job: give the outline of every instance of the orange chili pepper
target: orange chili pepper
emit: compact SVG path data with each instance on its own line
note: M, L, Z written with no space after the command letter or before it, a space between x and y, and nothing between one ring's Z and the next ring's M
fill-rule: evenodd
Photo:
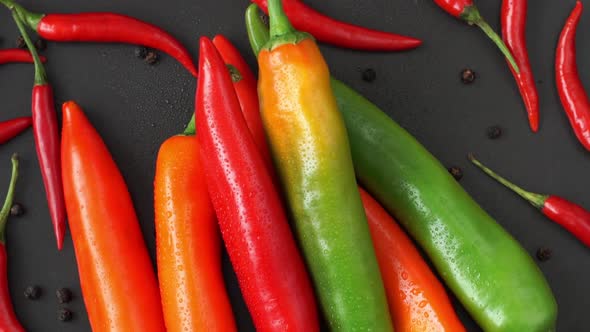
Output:
M66 102L63 107L62 156L62 172L68 220L74 245L83 295L92 331L125 332L137 331L146 332L161 332L165 330L157 281L142 235L130 195L122 176L100 136L88 121L80 107L75 102Z
M439 331L460 332L466 331L456 314L448 296L443 286L423 259L410 239L392 217L384 210L382 206L363 189L359 188L367 217L381 273L386 290L390 311L396 332Z
M179 135L170 138L163 143L160 149L156 165L155 186L155 216L157 240L157 260L160 288L167 332L191 331L224 332L237 331L232 310L225 288L221 265L221 242L214 210L208 194L204 170L199 158L200 143L195 135Z

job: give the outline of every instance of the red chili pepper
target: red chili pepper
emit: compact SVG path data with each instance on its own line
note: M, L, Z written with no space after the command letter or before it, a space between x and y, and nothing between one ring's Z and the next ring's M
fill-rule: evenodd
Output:
M180 62L193 76L197 77L197 72L191 56L183 45L172 36L160 28L132 17L113 13L48 14L31 13L11 0L4 0L0 2L17 11L22 20L41 37L49 41L68 42L105 42L136 44L160 50L170 55Z
M7 195L3 206L0 212L0 331L7 332L23 332L25 331L19 322L14 312L10 297L7 274L7 256L5 244L5 229L13 202L14 192L16 183L18 176L18 159L16 153L12 157L12 175Z
M510 50L520 70L520 73L515 72L511 66L510 68L515 78L524 102L528 115L530 127L533 132L537 132L539 124L539 106L538 95L529 59L526 43L527 0L503 0L501 17L502 33L503 39L507 46Z
M31 117L22 117L16 118L11 120L0 122L0 144L4 143L15 137L25 130L31 126L32 122Z
M21 49L2 49L0 52L0 64L13 63L34 63L33 57L28 51ZM44 62L46 61L46 57L40 56L41 61Z
M558 224L567 230L587 246L590 247L590 212L578 205L563 198L553 195L545 195L529 192L519 187L500 176L470 155L469 157L472 162L490 176L519 195L541 211L545 215L550 219Z
M583 8L582 1L577 1L576 5L569 17L561 33L556 52L556 81L559 95L563 106L568 116L571 125L578 139L587 150L590 150L590 101L581 81L578 74L578 70L576 60L576 46L575 41L577 26L579 22Z
M505 56L515 72L519 74L519 68L511 53L502 40L482 17L478 9L472 0L434 0L435 3L445 11L453 16L461 19L470 25L476 25L491 39Z
M49 211L57 243L58 250L62 250L63 239L65 232L65 206L61 173L60 146L60 140L56 113L52 89L48 82L45 70L40 60L34 45L31 41L17 12L13 10L13 17L34 59L35 67L35 82L32 93L32 115L33 129L37 154L45 188Z
M373 51L399 51L412 49L421 45L422 41L414 38L400 35L366 28L339 21L320 13L316 11L299 0L282 0L284 10L294 27L299 30L307 32L311 34L320 41L346 48ZM268 14L267 0L251 0Z
M209 39L201 37L199 64L200 73L196 97L196 112L197 134L201 142L200 154L206 172L209 191L218 219L223 238L239 282L244 298L258 331L319 331L317 308L310 280L292 234L281 201L259 151L241 114L240 105L233 86L231 78L221 57Z

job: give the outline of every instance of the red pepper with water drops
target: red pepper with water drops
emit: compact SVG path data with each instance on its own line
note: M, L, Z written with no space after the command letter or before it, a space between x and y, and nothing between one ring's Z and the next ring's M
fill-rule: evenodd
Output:
M18 157L15 153L11 158L12 164L12 174L7 195L2 208L0 211L0 331L5 332L24 332L24 329L18 320L14 311L10 296L8 285L7 264L6 240L5 236L6 226L13 202L16 183L18 176Z
M470 25L475 25L479 27L496 45L504 55L516 73L519 73L519 68L513 56L508 48L502 40L483 18L480 13L473 0L434 0L435 3L449 14L464 21Z
M283 8L293 26L297 29L312 34L317 40L341 47L352 49L371 51L399 51L408 50L416 48L422 44L421 40L414 38L400 35L366 28L339 21L316 11L299 0L282 0ZM250 0L255 3L268 14L268 0Z
M590 150L590 101L578 73L576 58L576 43L575 41L577 28L583 9L582 1L577 1L576 5L568 18L560 36L556 52L556 61L555 66L557 87L560 99L569 119L571 125L578 139L587 150Z
M546 195L529 192L515 185L488 168L476 159L473 155L469 155L469 159L478 167L491 177L516 193L542 212L547 217L567 230L587 246L590 247L590 212L576 204L558 196L552 195Z
M28 51L21 49L2 49L0 52L0 64L15 63L34 63L33 57ZM46 61L45 57L40 56L41 61L44 62Z
M526 28L527 10L528 0L503 0L501 12L501 23L503 39L509 49L514 57L520 71L518 74L511 66L510 68L514 76L523 99L527 113L530 127L533 132L537 132L539 125L539 103L538 94L534 78L529 59L526 43Z
M23 38L34 59L35 73L35 79L32 94L32 120L36 151L45 188L48 206L58 249L62 249L65 230L65 223L66 213L63 189L61 167L60 138L52 88L47 79L47 75L34 46L26 31L24 24L16 11L13 10L13 17Z
M18 135L31 126L32 122L31 117L21 117L1 122L0 123L0 145L10 140Z
M196 96L196 116L197 134L201 142L200 153L206 175L208 189L218 220L224 241L239 282L241 290L256 327L260 331L319 331L318 311L310 279L290 229L286 213L259 151L241 114L241 108L228 71L223 60L209 39L201 38L200 45L199 68L200 72Z

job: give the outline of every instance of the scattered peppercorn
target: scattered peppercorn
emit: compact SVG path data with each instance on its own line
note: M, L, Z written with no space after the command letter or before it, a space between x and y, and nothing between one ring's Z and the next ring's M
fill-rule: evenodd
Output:
M40 38L35 41L35 47L38 51L42 51L46 49L47 48L47 44L45 40L41 38Z
M366 68L368 69L363 70L362 75L362 79L367 82L372 82L376 80L376 72L375 70L371 68Z
M72 298L72 291L67 288L60 288L56 290L56 296L58 300L59 303L62 304L71 302Z
M73 317L73 314L69 309L63 308L58 311L58 317L59 321L66 322L71 321Z
M146 63L150 65L154 65L158 63L159 59L159 55L155 51L151 50L147 52L145 59Z
M487 134L488 138L494 140L500 138L502 135L502 128L496 125L492 126L490 126L487 130Z
M551 249L542 247L538 249L536 255L539 261L544 262L548 261L552 256L552 251Z
M464 84L470 84L474 82L476 78L476 72L470 69L465 69L461 71L461 76L460 74L461 80Z
M30 300L36 300L40 298L42 294L42 292L41 288L35 285L31 286L29 286L25 289L24 294L25 297Z
M24 215L25 211L24 207L19 203L14 203L10 210L10 215L16 217Z
M25 49L27 47L24 38L22 36L18 36L16 40L16 47L18 48Z
M454 167L450 167L448 170L453 177L458 181L462 179L463 175L463 173L462 169L456 166L452 166Z
M147 48L142 46L137 46L139 47L136 47L134 52L136 57L141 59L145 59L147 55L148 51Z

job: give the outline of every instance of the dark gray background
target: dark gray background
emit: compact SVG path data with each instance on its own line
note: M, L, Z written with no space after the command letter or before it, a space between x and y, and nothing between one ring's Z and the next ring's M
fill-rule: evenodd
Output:
M481 32L450 17L429 0L355 0L309 1L313 7L334 17L365 26L414 36L425 40L422 48L404 53L366 53L321 46L334 76L351 85L377 104L414 135L447 166L458 165L464 169L463 185L533 256L539 247L549 247L555 253L550 261L539 264L553 288L560 310L558 331L584 331L590 322L589 308L590 251L519 198L495 183L469 164L465 157L468 152L475 152L483 162L529 189L564 196L590 208L589 178L590 156L576 140L558 98L554 82L554 50L559 33L575 0L533 0L529 4L528 46L539 90L541 106L540 132L535 135L530 132L518 90L502 56ZM50 59L47 68L58 102L72 99L80 103L110 149L129 186L150 252L154 253L152 186L156 153L164 139L182 130L192 111L195 82L181 66L165 55L157 66L151 67L134 57L134 47L119 45L52 44L45 53ZM27 207L27 216L11 219L8 228L9 278L11 291L18 315L28 331L90 331L82 301L71 239L68 233L62 253L56 252L31 131L0 147L0 190L3 194L8 182L11 152L20 152L22 164L16 199ZM46 12L112 11L132 15L160 26L174 35L197 57L199 36L223 34L232 40L254 65L243 23L243 13L248 3L244 0L190 1L179 0L153 1L128 0L120 1L38 0L21 2L29 9ZM30 114L30 91L33 80L33 67L28 65L5 65L0 68L1 120ZM590 89L590 13L585 13L579 26L578 49L579 67L583 81ZM238 288L226 257L225 268L238 322L242 331L254 330L240 297ZM76 313L73 323L57 322L58 305L54 293L57 287L71 287L75 292L75 300L66 306ZM0 48L13 47L18 34L7 10L0 12ZM496 29L499 24L500 0L482 0L478 2L482 13ZM23 298L23 289L32 283L42 286L46 294L34 303ZM459 81L459 72L467 66L479 74L476 83L467 87ZM503 126L505 134L498 141L486 139L486 127L496 124ZM361 80L361 70L369 67L377 70L377 80L371 84ZM471 332L479 330L462 309L457 309Z

